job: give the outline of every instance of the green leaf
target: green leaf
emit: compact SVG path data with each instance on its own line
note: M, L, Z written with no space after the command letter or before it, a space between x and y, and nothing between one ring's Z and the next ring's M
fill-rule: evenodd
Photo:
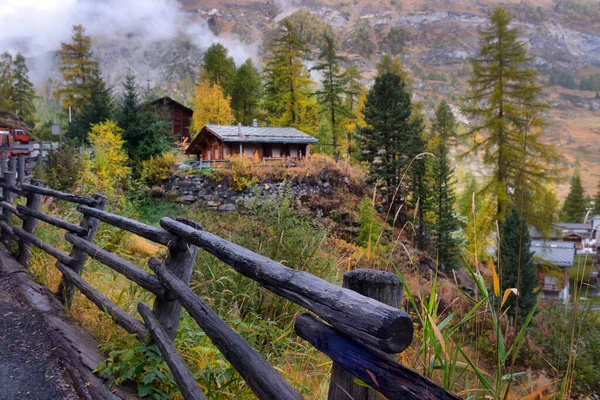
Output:
M132 360L135 356L135 351L132 349L128 349L122 357L122 359L124 362L128 362Z
M141 397L143 397L151 395L154 391L154 386L149 384L144 384L142 385L138 385L138 395Z

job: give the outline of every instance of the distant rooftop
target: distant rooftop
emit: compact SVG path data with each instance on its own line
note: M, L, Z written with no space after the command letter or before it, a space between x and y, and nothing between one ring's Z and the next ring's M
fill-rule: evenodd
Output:
M260 127L213 125L206 125L204 129L215 135L225 142L249 142L272 143L288 143L311 144L318 143L317 139L309 135L294 128L288 127Z
M547 262L560 267L571 267L573 264L575 253L575 244L571 242L547 241L539 240L531 240L531 249L535 256Z

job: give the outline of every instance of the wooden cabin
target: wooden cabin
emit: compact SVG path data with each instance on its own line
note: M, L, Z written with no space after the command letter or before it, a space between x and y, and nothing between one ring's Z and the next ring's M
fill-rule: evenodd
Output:
M164 97L151 101L150 104L156 106L160 113L167 112L169 113L172 133L176 141L182 142L185 138L190 138L189 128L190 129L193 110L178 102L169 97Z
M227 157L240 155L247 158L256 158L260 160L267 158L297 159L310 156L310 145L317 143L317 139L294 128L284 127L260 127L255 124L251 127L241 126L206 125L197 135L186 150L186 154L195 155L199 161L221 161L227 159Z
M569 295L569 269L573 264L576 251L576 246L574 242L564 241L538 240L531 240L531 249L534 255L534 264L536 265L537 275L542 293L542 299L549 300L558 300L567 303ZM557 268L561 273L549 273L550 267L554 267L555 271Z

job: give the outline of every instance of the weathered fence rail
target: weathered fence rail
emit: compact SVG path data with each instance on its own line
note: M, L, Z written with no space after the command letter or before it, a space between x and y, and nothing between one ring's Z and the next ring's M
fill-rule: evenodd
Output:
M69 308L75 288L112 318L114 322L143 341L148 334L156 344L170 369L185 399L205 399L204 394L173 344L183 307L244 379L259 399L302 399L301 395L253 348L218 316L189 286L197 251L204 250L269 290L312 311L316 315L302 314L296 320L296 332L335 362L329 394L329 399L343 399L351 391L355 400L371 398L368 392L353 391L354 377L367 383L375 390L391 399L454 399L459 398L398 363L389 355L401 352L410 345L414 328L408 314L399 308L402 287L394 275L381 272L386 278L377 277L371 272L354 272L348 277L358 289L336 286L306 272L294 270L203 230L202 226L192 221L161 218L159 228L104 211L106 199L99 195L87 198L43 187L41 182L24 183L26 179L15 180L14 161L0 162L0 190L2 215L0 219L1 239L10 248L17 241L18 249L13 252L26 269L30 261L31 247L35 246L56 259L56 268L63 274L57 296ZM103 264L155 295L153 309L142 302L137 305L143 322L126 312L81 277L82 271L88 256ZM152 257L148 263L152 274L94 244L93 240L100 221L120 228L167 247L169 253L163 261ZM78 225L39 212L41 195L76 204L82 218ZM38 220L66 231L65 238L73 247L67 255L34 235ZM390 291L385 296L375 295L363 287L372 285L376 292L382 281ZM25 197L28 203L15 206L15 196ZM13 226L13 215L23 220L23 227ZM339 370L349 375L342 379ZM370 297L380 297L381 302Z

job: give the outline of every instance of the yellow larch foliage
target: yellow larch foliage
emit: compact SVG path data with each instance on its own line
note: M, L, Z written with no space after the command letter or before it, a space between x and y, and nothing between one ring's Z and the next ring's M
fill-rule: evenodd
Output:
M211 84L208 79L201 79L200 83L196 85L194 95L192 108L194 112L192 122L192 130L194 135L200 131L206 124L230 125L234 120L234 118L230 103L230 97L224 95L222 88L217 84Z
M110 120L105 122L93 125L89 134L89 138L92 150L90 156L85 160L82 178L81 190L87 193L99 193L106 196L110 201L112 200L120 203L123 191L131 174L131 169L127 166L128 160L127 154L123 148L124 141L122 137L123 131L115 122Z

